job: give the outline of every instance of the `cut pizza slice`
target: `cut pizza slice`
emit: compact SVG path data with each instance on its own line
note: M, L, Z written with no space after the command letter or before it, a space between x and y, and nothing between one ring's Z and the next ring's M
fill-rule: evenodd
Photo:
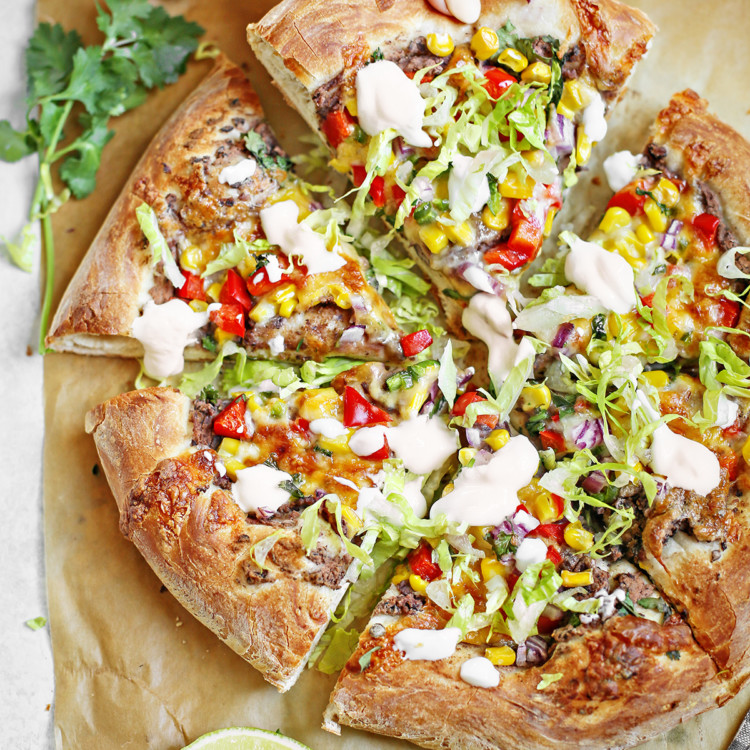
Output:
M403 358L400 330L383 299L368 282L366 261L359 257L338 226L340 211L323 208L307 184L293 175L292 165L264 121L258 98L240 69L222 57L213 71L160 130L135 169L68 288L52 324L47 345L57 350L145 357L145 372L160 381L183 370L183 350L190 359L207 359L231 340L255 356L299 361L333 354L395 362Z
M369 555L379 530L390 528L397 538L414 524L422 529L428 501L439 477L458 449L457 434L447 426L447 416L438 414L438 363L426 360L401 370L378 363L355 365L349 360L333 360L321 366L309 361L300 370L284 364L248 360L240 355L217 384L204 387L196 399L168 387L147 389L118 396L90 411L86 421L119 508L121 528L181 604L282 691L293 685L346 589L364 565L372 565ZM401 504L391 503L389 486L400 487Z
M643 14L613 0L594 4L570 2L524 3L507 0L484 1L478 23L466 25L436 11L424 0L400 0L384 4L370 0L346 4L285 0L248 29L249 42L291 103L334 150L333 167L348 174L356 186L354 225L373 214L382 214L435 285L445 307L451 330L461 336L461 308L476 291L508 295L517 287L517 272L535 258L561 204L563 187L575 181L575 169L588 161L592 143L605 137L607 116L620 96L636 61L645 53L654 28Z

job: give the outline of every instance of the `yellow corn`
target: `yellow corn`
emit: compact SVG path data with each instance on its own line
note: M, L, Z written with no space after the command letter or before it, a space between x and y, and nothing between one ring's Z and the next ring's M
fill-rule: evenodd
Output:
M635 234L631 231L627 231L624 235L609 243L610 249L614 250L627 260L630 265L637 270L643 267L646 262L644 254L644 248L638 240Z
M200 274L205 268L205 262L203 259L203 253L201 249L194 245L190 245L181 252L180 257L180 265L183 269Z
M460 448L458 455L459 463L463 466L467 466L475 458L477 451L475 448Z
M452 53L455 46L452 37L446 33L430 33L426 39L426 44L429 51L434 55L441 57L446 57Z
M670 381L669 375L663 370L644 371L643 376L646 381L658 389L666 387Z
M218 453L225 456L236 455L240 446L240 441L237 439L226 437L224 437L219 447Z
M481 559L480 568L482 577L485 581L497 575L503 575L505 572L505 567L499 560L487 557Z
M513 48L508 47L497 58L498 63L518 73L524 70L528 65L528 60L525 55Z
M220 293L221 292L222 284L216 282L211 284L206 291L207 296L214 302L218 302Z
M516 653L510 646L502 646L500 647L490 647L485 649L485 656L494 666L509 666L514 664L516 659Z
M544 384L530 385L523 388L521 393L522 401L522 407L523 411L530 412L538 408L548 408L551 403L551 394L549 388Z
M531 149L521 152L521 155L526 162L531 166L540 168L544 166L545 162L545 152L540 149Z
M409 578L410 574L406 566L402 564L396 567L394 574L392 578L392 583L397 584Z
M620 207L610 207L605 213L599 225L599 229L604 233L608 234L614 230L628 226L631 222L631 216L626 210Z
M474 234L469 221L465 221L457 225L447 225L443 226L443 230L450 240L459 245L466 247L473 244Z
M557 208L550 208L545 219L545 223L543 233L545 237L551 234L553 222L557 212Z
M499 50L499 40L496 32L492 29L488 27L480 27L474 35L471 40L470 46L478 60L487 60Z
M345 99L344 105L348 112L354 117L358 117L358 109L356 97L350 96Z
M360 519L353 509L342 504L342 518L346 521L350 538L354 536L362 527L362 523Z
M577 136L576 155L576 160L578 165L582 165L586 163L590 157L592 148L591 140L585 132L583 128L579 128Z
M188 304L194 312L204 312L207 310L208 304L207 302L200 300L190 300Z
M244 463L236 459L229 459L223 462L226 469L228 475L231 480L236 481L237 477L237 472L246 468L247 468Z
M488 205L483 208L481 217L484 224L489 228L497 231L501 231L507 228L510 222L510 202L507 200L502 200L498 211L495 215L490 209Z
M230 333L222 329L217 327L214 333L214 337L220 350L227 341L233 341L235 337L235 334Z
M576 573L562 569L561 574L563 586L571 588L590 585L593 581L593 574L591 569Z
M499 192L503 197L521 199L531 198L533 194L534 182L532 178L524 172L520 173L514 170L510 170L505 179L499 186Z
M252 391L250 391L245 394L247 408L252 412L257 410L262 407L262 403L260 398L258 394Z
M742 448L742 453L744 460L748 463L750 463L750 437L748 437L744 444Z
M421 594L425 593L428 582L419 576L415 574L411 574L409 577L409 583L412 589L416 592Z
M332 387L317 389L311 389L307 391L299 410L299 416L310 422L316 419L330 417L338 417L341 407L341 398Z
M679 188L671 181L665 178L661 178L655 189L652 191L657 200L668 207L673 207L678 203L680 196Z
M438 254L447 247L449 240L446 234L438 224L430 224L422 227L419 231L419 235L421 239L427 246L431 253Z
M580 83L574 79L565 82L557 111L561 114L569 119L573 119L576 113L582 109L584 105L584 92Z
M279 307L279 315L288 319L297 307L297 301L294 299L283 301Z
M407 407L407 412L411 415L417 414L424 404L427 399L428 391L426 388L419 388L412 396Z
M532 82L536 82L548 85L551 80L551 69L548 64L538 61L528 66L521 75L522 81L527 83Z
M529 510L534 517L542 523L549 523L558 519L559 515L557 505L547 490L542 490L529 502L526 503Z
M656 239L653 233L645 223L641 223L637 228L635 234L639 241L644 245L646 245Z
M348 445L350 434L348 431L346 434L335 438L329 438L322 435L318 435L317 444L318 446L337 454L350 454L351 452Z
M583 529L580 520L566 526L564 533L565 542L572 548L579 551L587 550L593 545L593 535L588 531Z
M262 323L268 320L275 315L275 306L267 301L261 301L253 307L249 314L250 318L257 323Z
M309 215L311 211L310 200L297 186L292 186L275 194L269 198L269 203L273 204L288 200L295 202L299 209L298 221L301 221Z
M667 225L667 217L662 212L656 202L649 197L646 200L644 206L644 211L654 231L658 232L662 232L666 231Z
M499 451L503 447L509 442L509 434L507 430L499 429L491 432L485 440L490 447L495 451Z
M296 287L292 284L286 284L273 289L267 296L268 300L278 304L287 300L295 298L296 292Z

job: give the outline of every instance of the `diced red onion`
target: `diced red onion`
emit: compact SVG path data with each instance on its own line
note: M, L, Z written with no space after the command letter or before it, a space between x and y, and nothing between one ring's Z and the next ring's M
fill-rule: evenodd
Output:
M464 370L462 374L460 372L458 377L457 388L461 388L467 384L471 379L475 373L475 369L473 367L469 367Z
M523 645L525 646L525 663L532 665L542 664L547 660L548 650L547 642L541 636L535 635L527 639Z
M364 335L365 330L365 326L356 324L350 326L342 333L338 342L339 344L352 343L356 343L361 341Z
M467 428L465 431L466 439L469 446L473 448L478 448L482 442L482 438L479 429L475 428Z
M415 189L420 200L427 202L432 200L434 198L435 192L433 184L430 179L425 176L416 176L410 186Z
M559 349L563 347L575 330L575 325L571 322L566 322L560 325L552 342L552 346Z
M546 142L548 149L554 158L570 155L573 150L575 142L575 128L573 122L560 114L555 113L549 118L548 128L545 134Z
M525 642L518 645L516 653L516 660L515 662L516 666L524 666L526 663L527 649L526 642Z
M603 432L600 420L596 419L594 420L586 420L572 430L572 438L574 443L578 449L591 449L601 444L603 440Z
M517 511L512 518L513 527L519 539L520 540L526 536L534 529L539 526L539 522L535 518L529 514L522 511Z
M676 236L681 230L684 224L681 220L673 220L670 224L660 243L662 248L666 250L674 250L677 246Z
M596 494L603 491L607 485L607 481L603 473L599 471L596 471L591 473L582 481L581 486L588 494Z
M429 414L434 406L437 396L439 388L437 382L434 382L431 387L429 393L425 402L420 410L419 414Z
M415 149L407 144L405 142L401 136L394 139L394 150L397 156L402 157L407 157L412 155L415 153Z

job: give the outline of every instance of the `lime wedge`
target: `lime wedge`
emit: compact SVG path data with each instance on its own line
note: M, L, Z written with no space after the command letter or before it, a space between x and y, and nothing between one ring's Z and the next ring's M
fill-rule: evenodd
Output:
M222 729L205 734L187 746L182 750L311 750L306 746L292 739L270 731L254 728L234 727Z

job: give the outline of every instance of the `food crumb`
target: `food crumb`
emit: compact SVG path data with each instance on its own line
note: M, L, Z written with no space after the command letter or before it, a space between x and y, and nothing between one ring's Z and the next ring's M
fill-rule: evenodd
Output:
M29 356L33 356L33 351L31 346L29 344L26 349L26 356L31 357Z
M184 624L183 623L177 616L176 621L176 627L180 627Z

